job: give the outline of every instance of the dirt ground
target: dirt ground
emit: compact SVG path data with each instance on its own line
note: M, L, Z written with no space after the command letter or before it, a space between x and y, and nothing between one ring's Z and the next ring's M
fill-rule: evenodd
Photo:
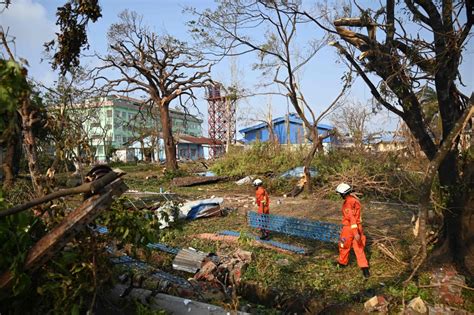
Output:
M309 255L285 254L272 250L253 247L245 242L245 238L237 244L231 245L220 242L198 239L194 235L202 233L217 233L224 230L233 230L242 233L258 234L258 230L248 227L246 215L248 211L256 211L254 188L250 185L238 186L232 181L182 188L166 186L152 180L143 181L147 171L140 174L132 174L131 188L148 191L158 191L162 189L174 193L182 199L193 200L220 197L225 198L222 207L234 209L228 216L208 218L185 222L177 229L162 230L160 239L162 243L181 248L191 247L201 250L219 254L239 247L253 252L256 258L249 266L243 277L243 288L239 293L240 305L250 302L265 305L267 311L258 314L279 314L283 312L315 314L320 313L334 314L363 313L363 303L378 294L388 297L390 301L389 312L398 312L402 299L412 298L421 293L431 303L437 303L436 296L427 294L424 288L407 294L401 289L402 281L409 270L406 262L410 261L410 249L414 241L411 220L414 209L398 204L361 197L363 225L368 240L366 252L371 268L371 277L367 280L363 279L352 253L349 266L342 271L332 264L338 257L337 244L293 237L272 232L272 240L306 248ZM336 196L330 200L318 198L317 194L310 195L303 193L295 198L285 198L282 194L270 193L270 214L317 220L340 224L342 200ZM172 256L165 254L157 265L158 268L174 273L171 267ZM384 246L394 256L390 257L381 250L380 245ZM420 278L426 278L423 274Z
M413 210L402 205L362 199L362 217L364 229L369 236L372 234L379 236L383 235L395 238L411 239L410 235L413 235L411 221ZM335 198L335 200L318 199L317 196L300 195L294 198L290 197L286 198L282 196L270 196L270 213L277 215L288 216L334 223L340 223L341 219L341 213L342 199ZM228 191L228 187L218 187L221 185L211 185L212 187L203 188L206 186L196 187L198 195L188 197L195 198L209 198L213 196L224 198L224 202L223 207L236 208L240 213L244 214L248 211L256 211L254 192L253 187L247 187L237 186L236 191L232 190Z

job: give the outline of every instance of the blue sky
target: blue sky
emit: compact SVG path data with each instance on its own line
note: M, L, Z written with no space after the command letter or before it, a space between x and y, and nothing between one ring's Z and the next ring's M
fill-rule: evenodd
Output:
M28 60L30 73L34 78L47 84L51 84L57 77L46 61L41 62L43 43L53 38L56 30L55 21L56 8L63 4L66 0L15 0L9 9L0 14L0 23L5 29L9 28L9 34L15 37L15 54ZM193 17L182 12L184 7L191 6L201 9L215 6L214 1L206 0L154 0L137 0L133 1L117 0L101 0L103 18L88 27L88 33L91 52L105 53L107 47L106 36L108 26L118 20L117 15L125 9L134 10L144 16L144 21L159 33L167 33L183 40L190 40L185 23ZM334 48L325 46L306 67L301 76L301 84L306 97L313 109L317 113L324 109L338 93L342 84L340 79L345 69L344 65L337 62L337 56ZM249 123L248 118L253 116L260 115L265 111L266 104L271 102L274 117L285 114L287 110L287 103L284 98L275 96L270 97L266 96L247 99L239 103L239 117L245 117L247 121L239 120L238 127ZM254 60L255 56L250 55L239 57L236 62L238 67L238 79L247 89L262 81L260 74L251 70L251 65ZM471 41L460 72L467 87L461 89L469 95L473 89L474 64L473 59L474 48ZM397 120L390 116L384 111L374 118L371 125L372 129L384 129L393 130L397 124ZM347 99L351 101L359 101L366 102L371 96L367 87L358 79ZM229 61L225 61L214 68L213 75L214 80L230 83ZM200 97L198 104L203 119L207 122L207 105L203 97L203 93L196 93ZM306 31L301 36L303 40L305 36L315 36L312 32ZM96 61L88 60L82 61L94 65ZM207 130L206 123L203 128Z

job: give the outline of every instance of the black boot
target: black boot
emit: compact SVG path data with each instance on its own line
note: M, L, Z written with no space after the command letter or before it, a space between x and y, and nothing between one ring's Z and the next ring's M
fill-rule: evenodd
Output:
M346 265L341 264L337 261L334 261L336 262L333 262L333 264L335 267L344 268L348 266Z
M363 268L362 269L361 267L362 271L364 278L366 278L366 279L370 277L370 275L369 268L367 267Z

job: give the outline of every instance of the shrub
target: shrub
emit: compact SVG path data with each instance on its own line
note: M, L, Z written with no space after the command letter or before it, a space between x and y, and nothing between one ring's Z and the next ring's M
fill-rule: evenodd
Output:
M268 174L272 174L282 172L294 167L302 165L306 151L303 147L291 149L265 142L257 142L249 148L245 150L232 150L215 162L210 169L218 175L235 176L240 176Z
M338 183L345 182L352 185L356 191L368 196L389 199L394 199L406 202L413 202L417 200L418 192L422 178L419 173L407 170L405 166L399 158L394 153L353 152L345 150L333 150L326 154L317 155L313 161L313 165L318 169L318 185L320 192L324 195L333 195L333 192Z

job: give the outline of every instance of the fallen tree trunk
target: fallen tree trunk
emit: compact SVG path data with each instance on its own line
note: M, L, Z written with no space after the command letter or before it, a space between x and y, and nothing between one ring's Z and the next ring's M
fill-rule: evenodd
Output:
M24 264L23 270L27 272L32 272L38 269L56 254L86 225L90 223L99 215L101 211L108 209L116 197L124 193L128 188L121 179L116 179L104 187L104 192L100 194L92 196L72 212L56 227L49 233L39 240L29 251ZM0 275L0 289L7 287L12 283L13 277L12 272L8 271Z
M221 176L215 176L205 177L199 176L195 177L193 176L190 176L186 177L178 177L173 179L172 181L172 185L178 187L186 187L198 185L209 184L218 182L227 179L227 177Z
M86 183L74 188L60 190L42 197L33 200L21 205L16 206L6 210L0 212L0 218L26 210L40 204L42 204L61 197L69 195L84 193L90 193L94 194L101 190L105 186L111 182L124 174L125 173L120 173L110 172L101 178L93 182Z

